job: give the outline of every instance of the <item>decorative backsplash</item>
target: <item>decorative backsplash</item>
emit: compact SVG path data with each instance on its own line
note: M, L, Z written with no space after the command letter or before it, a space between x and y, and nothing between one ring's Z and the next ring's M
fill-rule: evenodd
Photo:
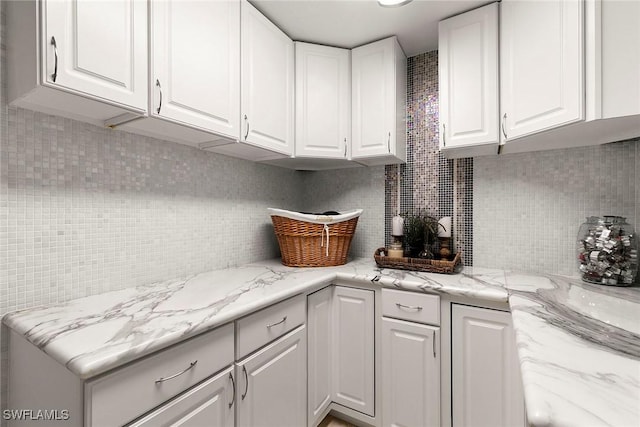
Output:
M625 217L638 233L640 229L640 138L635 140L588 147L474 158L474 265L515 270L577 275L576 242L579 227L588 216L618 215Z
M409 212L425 211L438 218L446 216L454 217L453 237L457 251L462 251L464 265L473 265L473 159L448 160L439 153L438 144L439 139L438 84L438 55L437 50L408 58L407 101L407 164L385 166L385 230L386 244L390 244L391 218L398 213L398 171L400 183L400 213Z

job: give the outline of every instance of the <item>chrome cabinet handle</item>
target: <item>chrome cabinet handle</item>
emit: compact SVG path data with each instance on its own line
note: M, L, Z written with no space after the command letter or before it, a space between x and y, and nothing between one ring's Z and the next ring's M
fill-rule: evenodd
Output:
M51 75L53 82L56 82L57 77L58 63L58 57L57 44L54 36L52 36L50 42L54 49L54 59L55 57L54 64L54 71Z
M408 306L403 304L397 303L396 304L399 308L403 308L412 310L416 310L419 311L423 309L423 307L421 306Z
M232 374L230 371L229 376L229 377L232 383L233 391L232 400L229 404L229 408L231 408L235 402L236 396L236 387L234 379Z
M184 374L197 365L198 360L194 360L196 361L191 362L189 366L190 367L188 367L182 371L167 377L162 377L156 380L155 383L158 384L175 378Z
M248 390L248 375L246 370L246 366L243 365L243 371L245 379L245 390L243 394L241 395L241 399L244 400L247 394Z
M436 356L436 352L435 335L435 330L432 330L432 337L433 353L434 359Z
M347 140L348 139L344 138L344 156L346 159L347 155Z
M502 132L504 136L505 139L507 139L507 135L505 129L505 124L507 116L506 112L505 114L504 112L501 125Z
M388 134L388 152L391 153L390 141L391 133L390 131Z
M246 140L248 136L249 130L249 126L250 126L247 115L244 115L244 120L245 120L247 125L246 130L245 136L244 139Z
M446 127L445 123L442 124L443 130L442 138L443 142L443 147L446 147Z
M281 320L275 323L267 325L266 327L269 328L273 327L277 325L281 324L285 322L287 318L287 316L284 316Z
M158 79L156 81L156 85L159 89L160 90L160 94L159 105L156 111L158 115L160 113L162 105L162 90L161 85Z

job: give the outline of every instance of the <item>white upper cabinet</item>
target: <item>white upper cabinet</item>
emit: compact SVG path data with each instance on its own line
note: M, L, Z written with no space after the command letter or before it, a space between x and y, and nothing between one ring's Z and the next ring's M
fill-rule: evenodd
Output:
M348 158L351 140L350 69L350 50L307 43L295 42L296 108L295 157L303 157L344 159Z
M439 47L438 52L440 138L439 149L448 157L467 157L486 154L497 154L499 143L498 125L499 121L498 72L498 4L494 3L439 22Z
M108 100L144 110L146 106L147 36L147 15L146 2L137 0L97 1L65 0L63 1L43 1L45 27L43 44L45 59L43 70L47 83L54 84Z
M501 4L501 140L503 153L509 153L592 145L640 137L640 3L635 1L594 1L556 0L543 2L503 0Z
M368 165L406 162L406 58L395 36L383 40L352 49L352 159Z
M152 9L151 38L152 66L150 86L151 98L150 114L236 139L239 137L240 105L240 3L235 1L153 0L150 4Z
M263 148L287 155L293 155L294 136L294 45L291 39L250 4L244 0L242 4L241 37L241 141Z
M87 120L102 121L125 112L144 114L147 104L147 2L142 0L87 1L73 0L46 1L38 2L7 2L8 48L9 99L19 106Z
M500 39L502 130L503 137L506 141L583 120L585 116L584 29L584 2L575 0L528 1L513 0L502 0L501 33Z

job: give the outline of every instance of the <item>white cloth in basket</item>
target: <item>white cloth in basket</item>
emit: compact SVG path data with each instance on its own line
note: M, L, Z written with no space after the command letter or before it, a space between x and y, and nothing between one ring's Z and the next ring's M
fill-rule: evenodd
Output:
M328 224L328 225L341 222L355 218L360 216L363 211L362 209L349 210L339 215L325 215L305 214L298 212L272 208L267 208L271 216L279 216L302 221L320 224Z

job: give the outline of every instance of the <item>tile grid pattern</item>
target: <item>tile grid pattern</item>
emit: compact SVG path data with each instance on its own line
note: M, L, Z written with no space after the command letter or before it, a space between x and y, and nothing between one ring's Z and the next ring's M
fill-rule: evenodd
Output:
M351 243L350 256L367 257L373 259L373 255L376 249L384 244L383 225L385 218L385 195L384 191L385 173L384 167L379 167L353 168L327 171L309 172L300 172L302 188L306 189L300 201L305 211L322 212L330 210L340 211L356 209L363 209L363 213L359 219L355 234Z
M640 139L589 147L475 158L473 184L475 265L479 266L570 275L577 274L575 258L575 246L578 229L588 216L616 215L626 217L638 234L640 226Z
M473 204L473 159L448 160L439 153L438 55L435 51L408 58L407 117L407 164L386 166L385 193L385 227L386 245L390 243L390 227L391 219L397 212L398 168L400 168L400 213L424 211L437 218L455 215L453 235L456 251L462 251L464 265L473 265L473 231L472 226Z

